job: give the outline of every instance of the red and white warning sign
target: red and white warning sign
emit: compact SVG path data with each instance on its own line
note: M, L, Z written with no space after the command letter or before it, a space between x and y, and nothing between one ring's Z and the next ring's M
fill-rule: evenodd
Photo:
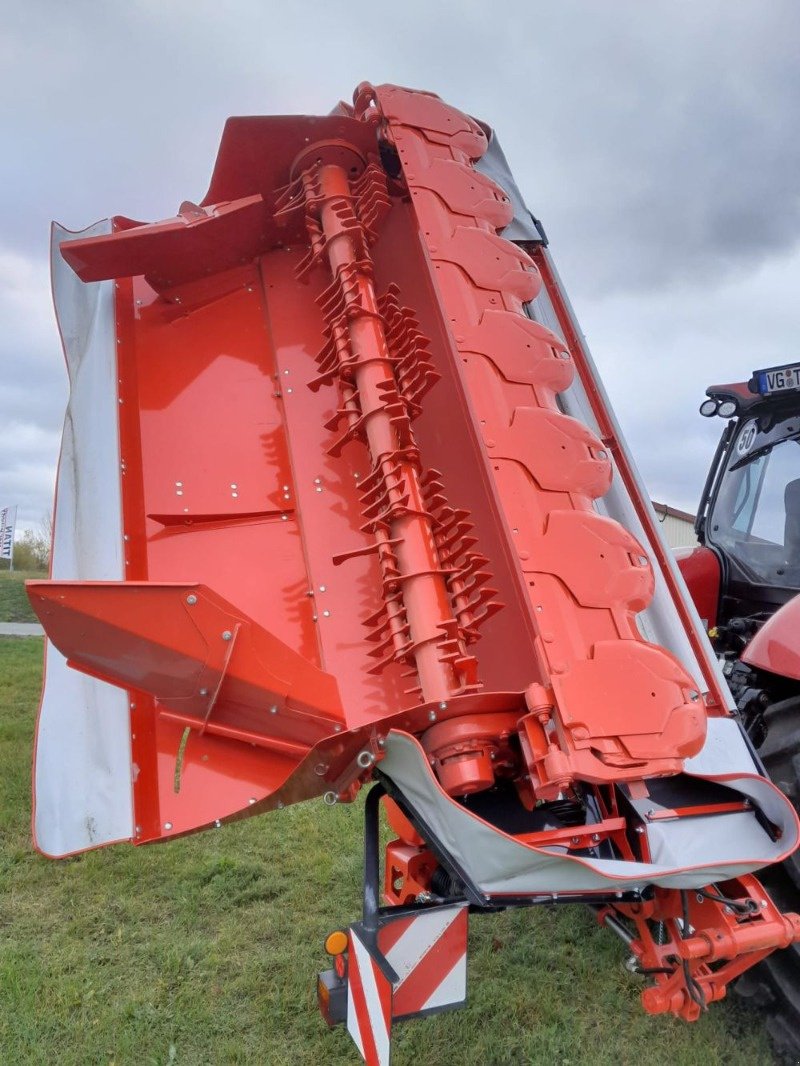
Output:
M389 1066L391 1022L463 1006L466 996L466 973L468 912L466 904L436 908L394 918L382 923L377 935L377 943L365 933L360 922L351 927L348 967L348 995L347 1028L368 1066Z

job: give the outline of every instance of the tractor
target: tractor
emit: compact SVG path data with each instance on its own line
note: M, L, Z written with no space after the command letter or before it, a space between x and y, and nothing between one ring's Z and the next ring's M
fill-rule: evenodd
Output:
M769 775L797 807L800 800L800 490L800 362L754 371L749 381L709 387L699 413L726 420L704 487L696 520L697 547L677 550L679 565L709 635L741 715L743 724ZM771 956L737 982L738 993L771 1012L767 1024L779 1051L796 1061L800 1055L800 954L794 945ZM785 907L795 902L800 884L800 863L797 853L768 872L763 880L773 898Z

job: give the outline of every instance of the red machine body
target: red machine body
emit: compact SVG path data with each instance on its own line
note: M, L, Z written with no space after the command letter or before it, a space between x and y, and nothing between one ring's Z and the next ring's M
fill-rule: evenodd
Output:
M678 548L675 553L678 565L699 615L708 629L716 625L720 593L720 563L713 551L704 545L691 548Z
M461 993L411 992L411 972L384 927L401 920L419 930L425 953L450 936L453 968L464 957L465 901L484 908L563 895L633 922L644 968L658 971L646 1007L692 1018L725 991L724 957L737 970L798 936L798 919L762 905L752 871L797 846L797 816L751 760L729 711L730 701L626 451L541 236L527 221L521 240L508 239L519 212L509 191L475 165L490 152L490 130L429 94L364 85L329 117L230 119L207 197L169 221L148 225L117 217L106 231L61 241L57 271L72 267L74 299L96 297L95 336L106 286L113 285L113 348L95 357L112 374L119 439L119 573L98 574L82 562L73 528L57 511L54 580L29 583L31 601L62 659L96 681L77 698L75 718L113 747L128 719L133 796L114 791L115 827L141 844L315 796L347 801L372 777L388 792L397 839L387 854L385 898L392 907L444 907L441 923L420 914L378 914L365 895L365 925L351 930L348 1025L368 1062L385 1062L392 1019L462 1001ZM127 836L112 827L87 840L51 802L59 744L47 682L37 745L37 840L45 852L62 854ZM58 508L89 515L99 502L61 462ZM75 402L92 364L74 351L61 315ZM127 693L112 733L102 723L109 683ZM728 892L740 902L719 946ZM670 952L655 951L654 926L670 930ZM712 884L723 888L687 904L686 889ZM78 436L69 454L98 453Z
M796 597L784 605L764 623L751 639L742 653L741 660L750 666L778 676L798 681L800 676L800 597Z

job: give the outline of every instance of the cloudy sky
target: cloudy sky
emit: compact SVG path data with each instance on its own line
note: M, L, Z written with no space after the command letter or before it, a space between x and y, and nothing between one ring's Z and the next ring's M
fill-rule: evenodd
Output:
M693 510L721 423L696 415L705 385L743 378L755 368L799 357L800 341L800 6L793 0L603 0L364 3L257 0L28 0L0 5L0 111L2 118L0 245L0 425L0 502L19 503L22 526L36 526L50 505L66 393L64 368L50 302L47 260L50 219L76 230L115 212L149 221L173 215L182 199L200 199L205 192L224 120L231 114L324 113L364 78L426 88L494 125L530 208L544 221L555 258L652 497Z

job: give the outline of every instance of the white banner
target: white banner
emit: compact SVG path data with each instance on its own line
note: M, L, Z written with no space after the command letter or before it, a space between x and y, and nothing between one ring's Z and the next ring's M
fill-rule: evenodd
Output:
M0 508L0 559L12 560L13 556L13 547L17 510L16 506Z

